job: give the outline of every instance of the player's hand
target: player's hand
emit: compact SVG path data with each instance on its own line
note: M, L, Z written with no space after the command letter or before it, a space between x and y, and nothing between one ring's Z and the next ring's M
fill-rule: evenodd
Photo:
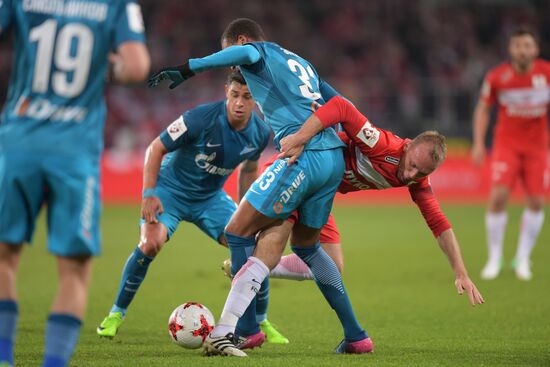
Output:
M474 165L479 166L484 162L486 154L486 148L482 145L480 145L474 144L472 148L471 155Z
M145 220L146 223L158 223L157 217L157 213L162 215L163 211L163 207L161 202L159 198L154 196L150 196L152 197L147 197L142 199L141 213L141 217Z
M483 296L481 294L478 290L474 283L473 283L467 275L462 277L458 277L455 281L455 286L457 290L459 295L463 295L465 291L468 296L471 305L474 306L477 304L483 304L484 302Z
M298 158L302 153L305 147L305 143L301 140L297 134L291 134L281 139L280 144L280 148L281 152L278 157L280 159L289 158L287 163L290 167Z
M160 84L163 80L169 80L172 82L169 86L170 89L174 89L184 81L190 78L196 74L190 70L189 64L187 61L185 64L173 67L166 68L159 71L150 77L148 81L148 87L155 87Z

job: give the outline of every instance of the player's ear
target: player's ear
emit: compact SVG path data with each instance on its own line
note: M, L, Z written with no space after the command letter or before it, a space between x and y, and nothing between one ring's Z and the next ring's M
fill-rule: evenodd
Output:
M250 42L250 41L247 36L243 35L239 35L237 39L237 44L242 45L246 43Z

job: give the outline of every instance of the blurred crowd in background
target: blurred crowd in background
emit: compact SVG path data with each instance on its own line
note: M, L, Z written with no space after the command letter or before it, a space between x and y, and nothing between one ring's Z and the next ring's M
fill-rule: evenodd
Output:
M540 33L541 56L550 55L550 34L548 27L550 16L550 0L482 0L474 1L452 0L295 0L244 0L238 1L216 0L139 0L144 17L153 70L182 63L191 57L201 57L220 49L220 37L226 25L236 17L249 17L259 22L269 39L299 54L313 63L320 75L355 104L375 125L393 130L402 136L411 137L426 129L436 129L450 137L469 139L471 131L471 117L484 73L507 58L507 35L518 24L528 24ZM143 85L127 88L110 85L107 91L109 113L106 126L106 148L121 152L142 152L164 127L177 118L181 112L198 104L224 98L225 71L212 71L198 75L171 92L166 86L152 90ZM9 34L3 36L0 45L0 100L3 104L7 90L11 65L12 45Z

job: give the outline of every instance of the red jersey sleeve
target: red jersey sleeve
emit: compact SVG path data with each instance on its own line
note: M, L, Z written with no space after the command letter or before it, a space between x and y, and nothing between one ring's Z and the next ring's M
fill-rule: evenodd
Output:
M317 110L315 114L321 122L325 129L337 123L341 123L346 135L358 145L362 151L367 151L374 149L376 145L377 149L381 149L377 144L381 137L381 130L372 125L369 120L348 101L340 96L335 96L329 102ZM386 146L383 144L378 144L381 146Z
M433 192L428 178L425 178L422 182L409 186L409 192L413 201L414 201L420 210L427 224L436 238L440 236L442 232L452 227L451 225L441 210L438 202Z
M357 134L368 119L349 102L340 96L335 96L329 100L329 102L321 107L314 113L320 120L325 128L329 127L338 123L341 123L343 128L349 135L353 135Z
M490 72L488 72L483 82L480 95L480 100L484 102L489 105L492 105L496 103L497 99L496 76L495 70Z

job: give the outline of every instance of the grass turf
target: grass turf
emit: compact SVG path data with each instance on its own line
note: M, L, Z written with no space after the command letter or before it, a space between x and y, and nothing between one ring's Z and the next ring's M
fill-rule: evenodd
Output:
M122 267L138 240L137 207L109 207L104 210L102 221L103 255L94 262L94 273L87 314L80 341L71 366L247 366L366 366L491 366L550 365L550 324L548 320L550 308L550 231L544 227L534 252L534 278L530 283L516 280L509 266L516 246L520 208L511 208L505 250L507 266L499 279L489 282L480 280L478 274L486 258L483 216L485 211L479 206L451 206L443 208L453 224L462 248L467 267L486 300L484 306L470 307L465 296L457 296L453 283L453 275L444 257L416 209L412 206L384 207L336 207L335 215L341 231L345 258L344 281L359 319L375 342L375 353L367 356L338 356L332 352L343 336L339 322L312 281L272 280L269 317L292 342L286 346L266 345L249 353L250 358L242 360L219 357L204 358L198 350L185 350L171 343L167 329L167 318L177 305L187 301L196 301L206 304L218 318L230 284L218 269L228 254L227 250L215 244L192 225L184 223L151 266L146 280L140 290L117 337L113 341L98 338L94 329L108 312L115 296ZM21 366L38 365L41 359L45 319L56 288L55 261L46 253L44 224L40 224L32 247L25 249L18 280L20 313L16 351L16 365Z

